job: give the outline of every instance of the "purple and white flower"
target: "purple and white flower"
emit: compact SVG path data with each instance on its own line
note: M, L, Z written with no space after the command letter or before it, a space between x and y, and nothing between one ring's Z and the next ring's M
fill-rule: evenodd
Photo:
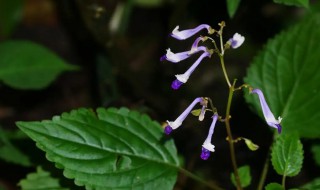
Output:
M175 121L167 121L168 125L166 126L164 130L165 134L169 135L172 131L173 130L174 130L181 126L182 123L188 115L192 110L196 104L203 102L201 101L206 101L203 99L205 98L199 97L195 99L185 110Z
M245 37L240 35L241 34L235 33L231 39L229 39L229 42L232 48L235 49L241 46L243 43L245 39Z
M163 55L160 59L160 61L168 60L169 61L175 63L179 62L188 58L193 54L198 52L201 51L207 51L207 48L203 46L202 46L195 48L195 50L193 51L188 51L176 53L173 53L169 47L167 50L165 51L167 51L166 55Z
M179 26L176 26L174 30L172 31L171 36L179 40L184 40L192 36L197 33L203 29L207 29L207 30L209 34L213 34L214 32L214 31L209 25L205 24L202 24L197 27L192 29L188 29L180 31L179 30Z
M212 55L209 52L205 51L195 62L184 74L178 74L174 76L176 76L176 80L173 81L171 87L175 90L176 90L184 83L186 83L190 76L196 68L205 57L209 57Z
M254 89L250 92L256 94L257 94L259 98L260 102L264 117L266 121L269 126L277 129L279 134L281 133L282 129L280 123L282 119L280 116L276 120L275 118L269 107L261 90L259 89Z
M218 114L214 114L212 118L213 119L210 127L208 135L202 146L202 150L200 158L201 157L203 160L207 160L210 156L210 152L214 152L215 151L215 147L211 142L212 137L216 123L216 122L218 118Z

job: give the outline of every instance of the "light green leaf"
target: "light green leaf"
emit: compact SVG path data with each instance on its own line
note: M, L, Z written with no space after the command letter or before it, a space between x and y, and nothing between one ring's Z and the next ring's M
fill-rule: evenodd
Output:
M201 109L194 109L196 110L192 110L191 114L195 116L199 116L201 112Z
M272 0L276 3L284 4L287 5L291 5L295 6L308 8L309 6L309 0Z
M269 105L276 118L282 116L282 127L283 134L290 132L298 131L300 137L307 137L311 138L320 137L320 124L319 126L320 114L319 108L320 102L320 87L319 83L320 79L320 66L319 62L320 58L320 45L316 42L320 41L320 15L317 14L309 16L300 23L286 31L278 35L273 39L269 41L263 50L256 56L248 70L246 78L244 79L245 83L249 84L254 88L258 88L262 90ZM252 104L257 112L261 112L261 108L257 95L246 94L246 99L248 103Z
M31 166L31 161L30 163L29 157L22 152L10 142L10 140L6 134L10 134L8 132L4 130L0 127L0 159L2 159L8 162L24 166Z
M244 138L243 138L245 142L245 143L250 150L255 151L259 148L259 146L253 143L250 139Z
M18 185L22 187L20 188L23 190L42 190L47 189L47 190L51 189L58 190L68 190L68 188L64 188L60 186L59 179L57 179L52 177L49 172L45 171L40 167L37 167L37 171L34 173L32 173L28 174L26 179L22 179L19 183Z
M152 121L149 117L127 109L105 109L101 108L97 110L97 115L92 111L85 109L74 110L70 113L65 113L60 116L55 116L51 121L33 122L17 122L18 127L34 140L37 142L37 146L46 152L46 155L49 160L55 162L57 167L64 170L64 175L69 178L75 179L75 183L80 186L85 185L87 189L103 190L108 189L172 189L177 177L178 158L175 147L172 140L162 142L163 130L158 122Z
M32 42L26 41L7 41L0 44L0 78L5 84L18 89L40 89L45 87L49 85L61 72L69 70L73 70L77 67L67 64L52 52L46 48Z
M159 6L163 4L164 0L130 0L133 1L135 5L143 7L155 7Z
M320 145L316 145L312 146L312 151L314 158L315 161L318 166L320 166Z
M12 31L20 20L21 20L22 14L23 4L23 0L1 0L0 3L0 36L1 34L5 36L6 36L10 35Z
M246 187L250 185L251 184L251 180L250 167L247 165L243 166L241 166L238 170L239 175L241 184L242 187ZM232 183L236 186L236 183L234 173L231 174L231 179Z
M302 188L308 190L313 190L320 189L320 178L315 178L314 180L304 185Z
M265 190L285 190L280 184L276 183L272 183L268 184L265 188Z
M229 0L225 1L227 2L227 7L228 13L231 19L233 17L236 12L236 10L237 10L240 3L240 0Z
M294 134L286 135L281 134L277 139L272 148L271 158L272 164L274 168L279 175L289 176L291 177L297 175L300 171L302 167L303 161L303 147L301 142L300 141L298 136Z

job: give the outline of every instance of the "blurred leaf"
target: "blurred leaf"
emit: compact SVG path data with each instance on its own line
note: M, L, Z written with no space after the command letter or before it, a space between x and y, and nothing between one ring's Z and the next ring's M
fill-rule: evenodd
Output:
M272 0L276 3L288 5L293 5L295 6L308 8L309 6L309 0Z
M275 143L272 148L271 158L272 164L274 168L279 175L289 176L292 177L298 174L300 171L302 167L303 161L303 147L299 139L298 135L293 134L287 135L285 135L281 134L283 135L279 135L275 142Z
M236 10L237 10L240 3L240 0L229 0L225 1L227 2L227 7L228 13L231 19L233 17L236 12Z
M250 185L251 184L251 180L250 167L247 165L243 166L242 165L239 169L238 167L239 178L240 176L241 185L242 187L246 187ZM236 183L234 173L231 174L231 179L232 183L236 186Z
M22 179L19 183L18 185L22 187L20 188L23 190L45 190L43 189L50 190L48 189L57 190L68 190L68 188L63 188L59 183L59 179L53 178L50 174L49 172L45 171L40 167L37 167L37 171L34 173L32 173L28 174L26 179Z
M85 185L87 189L98 189L96 190L108 189L172 189L177 177L177 168L179 164L175 146L172 140L161 142L163 135L163 131L159 123L153 121L147 116L124 108L120 109L109 108L108 110L101 108L97 110L97 116L93 111L86 109L75 110L70 113L64 113L60 116L55 116L51 121L33 122L17 122L18 127L34 140L37 142L37 146L46 152L46 157L51 161L55 162L57 167L64 170L64 175L68 178L75 179L75 183L80 186Z
M317 165L320 166L320 145L316 145L312 146L312 150L311 148L314 158L314 159Z
M245 143L250 150L255 151L259 148L259 146L253 143L250 139L244 138L243 138L245 142Z
M306 184L302 187L303 189L312 190L320 189L320 178L315 178L314 180Z
M276 183L272 183L268 184L265 188L265 190L285 190L280 184Z
M67 64L51 51L39 45L32 42L26 41L7 41L0 44L0 78L5 84L18 89L40 89L48 86L62 71L73 70L77 67Z
M162 5L164 1L165 0L131 0L133 1L135 5L143 7L157 7Z
M283 134L291 132L298 131L300 137L307 137L311 138L320 137L319 123L320 117L320 112L319 108L320 102L320 87L319 83L320 79L320 66L319 62L320 58L320 45L316 42L320 41L320 15L316 14L309 16L300 23L286 31L278 35L273 39L269 41L265 47L255 58L248 71L245 79L245 83L250 84L252 87L261 89L264 93L266 99L271 109L277 118L280 114L283 118L282 123ZM253 105L255 109L262 117L260 104L257 96L254 96L247 93L246 98L247 102Z
M16 147L11 143L7 135L5 135L9 132L7 132L0 127L0 159L2 159L8 162L24 166L31 166L31 163L28 157Z
M6 36L10 35L12 31L17 24L21 19L22 16L23 0L1 0L0 3L0 34Z

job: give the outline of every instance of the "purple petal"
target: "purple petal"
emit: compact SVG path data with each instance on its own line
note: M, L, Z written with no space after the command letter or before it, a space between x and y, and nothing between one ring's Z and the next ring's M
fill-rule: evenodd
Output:
M163 61L167 60L167 59L166 55L162 55L164 56L161 56L160 61Z
M167 125L164 130L164 132L167 136L168 135L171 133L173 129L168 125Z
M209 25L205 24L202 24L197 27L192 29L188 29L180 31L179 30L178 31L179 27L178 25L172 32L171 36L179 40L183 40L188 38L192 36L197 33L203 29L207 29L210 34L211 28Z
M200 157L202 158L200 159L207 160L210 156L210 151L205 148L202 147L202 151Z
M282 126L279 124L274 124L277 126L278 134L281 134L282 130Z
M171 85L172 89L176 90L180 88L180 87L183 83L180 81L176 79L176 80L173 81Z

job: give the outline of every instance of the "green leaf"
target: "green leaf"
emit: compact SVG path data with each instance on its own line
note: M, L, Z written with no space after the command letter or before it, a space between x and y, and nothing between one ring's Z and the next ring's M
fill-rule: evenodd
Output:
M272 0L276 3L288 5L292 5L295 6L308 8L309 6L309 0Z
M162 5L164 1L165 0L130 0L133 1L135 5L143 7L157 7Z
M306 184L302 187L302 189L311 190L313 190L320 189L320 178L315 178L314 180Z
M124 108L120 109L109 108L108 110L101 108L97 110L97 116L93 111L86 109L75 110L70 113L64 113L60 116L55 116L52 120L39 122L17 122L18 127L34 140L37 142L37 146L46 152L46 156L48 160L55 162L57 167L64 170L64 175L68 178L75 179L75 183L80 186L85 185L87 189L103 190L110 189L172 189L177 177L177 168L179 164L175 146L172 140L162 141L163 137L163 130L158 122L153 121L147 116Z
M77 67L70 65L66 64L65 62L49 50L39 45L32 42L26 41L7 41L0 44L0 78L5 84L18 89L40 89L45 87L49 85L61 72L69 70L73 70Z
M196 110L192 110L191 114L195 116L199 116L201 112L201 109L194 109Z
M312 150L311 148L314 158L314 159L317 165L320 166L320 145L316 145L312 146Z
M279 175L289 176L291 177L297 175L300 171L302 167L303 161L303 148L302 144L299 139L298 135L294 134L289 134L291 135L279 135L279 136L274 144L272 148L271 158L272 164L274 168Z
M57 179L52 177L49 172L45 171L40 167L37 167L37 171L35 173L31 173L27 175L27 178L20 181L18 185L22 187L20 188L23 190L42 190L46 189L63 190L68 190L68 188L64 188L60 186L59 179Z
M29 159L29 157L22 152L10 142L10 140L7 134L9 133L0 127L0 159L2 159L8 162L24 166L30 166L32 165Z
M320 66L319 62L320 58L320 45L316 42L320 41L320 15L316 14L309 16L300 23L286 31L278 35L273 39L269 41L263 50L256 56L248 70L246 78L244 79L245 83L249 84L254 88L258 88L262 90L268 103L276 118L282 115L282 119L283 134L290 132L298 131L300 137L307 137L311 138L320 137L319 123L320 117L319 107L320 103L320 87L319 83L320 79ZM257 111L261 113L261 108L257 95L246 94L246 99L248 103L252 104Z
M285 190L280 184L276 183L272 183L268 184L265 188L265 190Z
M5 36L9 36L17 24L21 19L22 15L23 4L23 0L3 0L1 1L0 2L0 36L1 34Z
M249 186L251 184L251 180L250 167L247 165L243 166L242 165L239 169L238 167L238 171L240 179L241 185L243 188ZM231 174L231 179L232 183L236 186L236 183L234 173Z
M228 13L231 19L233 17L236 12L236 10L237 10L240 3L240 0L229 0L225 1L227 2L227 7Z

